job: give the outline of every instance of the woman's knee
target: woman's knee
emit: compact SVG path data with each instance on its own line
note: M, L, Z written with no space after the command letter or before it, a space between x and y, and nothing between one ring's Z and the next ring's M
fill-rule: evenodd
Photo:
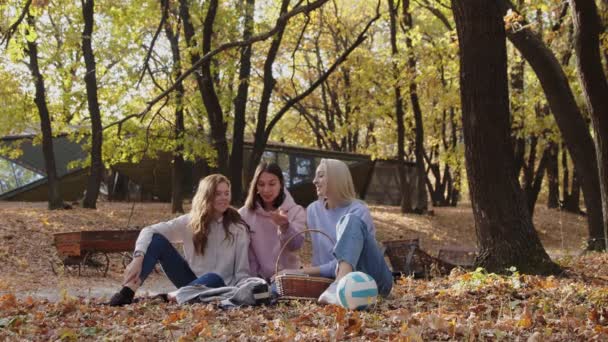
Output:
M157 233L153 234L149 247L148 248L148 249L153 248L163 247L170 244L170 243L167 238L160 234Z
M209 273L205 273L205 274L194 281L193 280L192 284L204 285L211 288L215 288L222 287L226 286L224 281L222 277L216 273L210 272Z
M206 276L210 279L217 281L222 281L223 283L223 279L219 274L212 272L208 272L210 273L206 273Z

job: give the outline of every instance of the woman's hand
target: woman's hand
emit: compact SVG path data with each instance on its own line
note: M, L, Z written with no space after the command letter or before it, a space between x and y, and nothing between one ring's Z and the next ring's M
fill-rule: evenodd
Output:
M142 269L143 262L144 256L138 256L133 259L130 264L126 267L125 272L123 278L123 286L127 286L128 284L132 284L139 285L140 281L139 277Z
M281 230L281 232L285 232L288 228L289 226L289 222L288 218L287 213L282 210L283 209L279 209L272 212L271 213L271 218L273 222L277 225L278 225Z

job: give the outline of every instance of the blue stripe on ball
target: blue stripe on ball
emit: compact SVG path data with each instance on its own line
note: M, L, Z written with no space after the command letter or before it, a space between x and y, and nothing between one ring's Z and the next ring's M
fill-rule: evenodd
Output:
M352 274L352 278L355 282L359 283L363 283L367 281L361 274L355 273L356 274Z
M378 293L377 289L366 289L362 290L359 290L351 292L351 296L355 298L375 297L376 295L377 297Z
M357 307L356 306L355 310L364 310L368 308L368 305L361 305Z
M345 291L346 286L340 288L338 293L340 302L343 307L347 307L348 306L346 298Z

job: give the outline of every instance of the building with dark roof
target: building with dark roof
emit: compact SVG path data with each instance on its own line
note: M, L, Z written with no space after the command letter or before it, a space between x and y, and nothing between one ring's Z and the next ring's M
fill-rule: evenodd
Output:
M278 163L283 170L286 185L298 203L305 206L317 198L312 182L316 168L322 158L332 158L342 160L348 164L352 174L356 189L360 197L371 203L398 205L401 198L397 165L396 161L372 161L369 155L321 150L278 143L269 143L262 159ZM105 177L102 192L109 195L112 199L125 200L148 200L171 201L171 169L172 155L166 152L158 153L156 158L145 158L137 163L120 163L113 165ZM33 145L33 135L0 138L0 146L20 149L24 152L16 158L0 157L0 200L27 201L46 201L48 194L46 175L41 144ZM65 135L53 138L57 169L63 200L74 201L83 197L89 169L81 166L70 167L87 159L87 152L83 149L83 145L71 140ZM199 179L210 172L202 163L187 162L183 180L184 197L190 197ZM413 163L408 163L406 169L408 179L415 185L416 168ZM244 160L248 162L252 147L252 142L245 142Z

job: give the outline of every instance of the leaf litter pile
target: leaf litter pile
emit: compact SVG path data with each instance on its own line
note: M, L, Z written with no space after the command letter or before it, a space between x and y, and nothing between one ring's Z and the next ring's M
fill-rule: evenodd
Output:
M505 275L488 274L482 270L468 271L456 268L449 276L426 279L401 278L397 281L389 298L381 300L373 309L360 312L303 301L282 302L277 305L224 310L212 305L193 304L181 306L145 296L138 303L122 308L104 306L108 296L82 295L82 289L98 284L106 284L113 291L120 285L122 266L120 257L112 255L109 275L104 278L95 272L85 272L79 277L72 270L53 274L50 263L55 260L52 233L79 230L126 229L131 204L101 203L97 211L80 209L52 212L46 210L44 204L0 203L0 272L0 340L242 340L392 340L415 341L437 340L608 341L608 255L595 253L569 257L585 234L585 222L574 215L540 209L540 222L534 221L547 250L562 253L557 260L566 270L561 278L521 275L513 268ZM399 215L396 208L378 206L372 208L379 239L420 237L424 248L432 252L441 245L462 241L462 245L475 244L470 207L436 208L434 216ZM131 229L169 218L167 204L138 204L129 224Z

